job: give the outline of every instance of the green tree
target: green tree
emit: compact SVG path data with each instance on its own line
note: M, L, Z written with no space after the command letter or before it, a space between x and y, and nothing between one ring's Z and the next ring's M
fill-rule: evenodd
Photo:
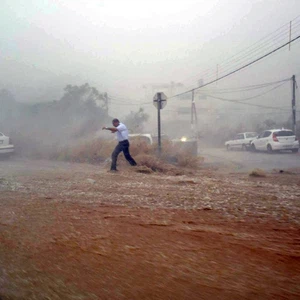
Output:
M107 93L101 94L96 88L89 86L88 82L83 85L79 86L67 85L64 89L65 92L63 96L60 101L68 107L72 107L74 108L79 106L81 107L86 106L86 109L93 111L96 106L107 113L108 109L108 102L106 94Z
M146 113L145 113L143 108L141 108L136 112L131 111L129 115L128 115L124 118L124 122L129 130L131 132L135 132L139 133L143 131L143 127L145 122L149 119L149 115Z

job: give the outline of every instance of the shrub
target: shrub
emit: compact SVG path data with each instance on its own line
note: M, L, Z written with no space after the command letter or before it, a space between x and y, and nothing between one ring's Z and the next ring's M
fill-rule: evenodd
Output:
M249 174L249 176L256 177L266 177L266 174L264 170L257 168L255 169L253 169Z
M179 173L175 171L176 167L191 168L197 168L203 160L203 158L191 155L188 151L178 150L172 143L167 141L162 144L162 154L158 156L157 145L150 145L141 140L132 141L130 148L131 155L135 158L139 166L142 166L156 172L170 173ZM79 162L96 163L103 162L110 158L116 143L115 141L111 141L96 139L91 141L78 144L60 149L51 155L51 159L63 160L75 162ZM118 159L119 164L125 164L125 158L121 153Z

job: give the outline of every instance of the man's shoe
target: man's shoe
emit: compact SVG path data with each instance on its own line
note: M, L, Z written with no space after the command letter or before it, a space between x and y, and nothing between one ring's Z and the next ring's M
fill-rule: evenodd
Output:
M119 171L116 169L112 169L107 172L111 172L114 173Z

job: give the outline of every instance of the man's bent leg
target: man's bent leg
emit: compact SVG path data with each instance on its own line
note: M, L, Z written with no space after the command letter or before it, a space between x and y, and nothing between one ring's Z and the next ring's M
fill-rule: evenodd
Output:
M122 146L119 142L118 145L117 145L112 153L111 158L112 158L111 169L112 170L117 170L117 159L119 154L122 150Z
M129 143L128 141L122 145L123 147L123 152L126 159L130 164L130 165L134 166L137 165L137 164L130 154L129 149Z

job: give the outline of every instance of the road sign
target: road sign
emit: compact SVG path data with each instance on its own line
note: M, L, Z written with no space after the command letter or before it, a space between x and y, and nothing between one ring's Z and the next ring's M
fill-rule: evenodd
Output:
M157 117L158 123L158 150L159 156L161 153L161 125L160 114L160 110L164 108L165 107L167 102L167 98L165 94L163 92L159 92L155 94L153 98L153 103L156 108L157 108L158 118Z
M156 108L159 108L158 104L160 103L160 109L162 109L166 106L167 102L167 96L162 92L158 92L160 93L156 93L153 98L153 103Z

